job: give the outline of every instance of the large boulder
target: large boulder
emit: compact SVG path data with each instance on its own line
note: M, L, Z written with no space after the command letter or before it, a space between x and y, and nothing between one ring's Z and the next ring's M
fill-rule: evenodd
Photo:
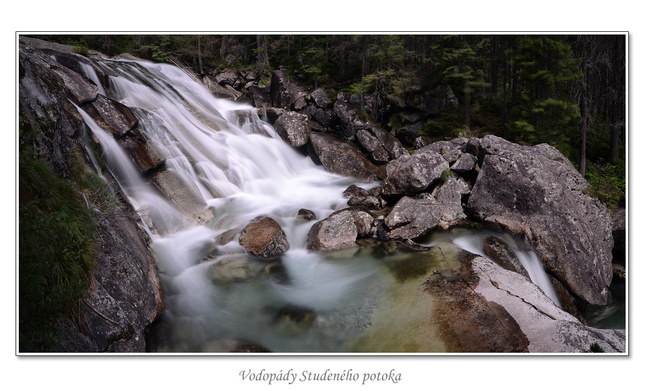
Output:
M480 173L470 195L467 206L471 214L480 220L497 224L530 240L543 260L545 268L577 296L593 304L605 304L612 275L611 263L613 243L611 218L605 206L587 194L589 185L568 160L554 148L545 144L532 147L521 146L494 136L486 136L479 141L479 154L484 156Z
M259 216L254 219L242 230L239 240L240 245L248 252L258 257L266 259L272 259L282 256L290 247L285 233L277 222L269 217Z
M326 109L330 107L332 103L327 94L323 89L319 88L317 89L311 93L311 97L313 100L316 106L322 109Z
M442 211L438 202L432 198L413 198L405 196L399 200L385 219L383 225L380 225L379 236L384 239L402 240L417 238L427 233L438 225L442 215Z
M272 106L278 108L289 109L291 104L291 95L289 91L289 85L283 71L279 70L275 70L272 75L270 87L269 91L269 95L271 102Z
M361 147L365 150L368 156L374 161L378 163L385 163L393 159L409 155L408 151L403 146L400 141L389 133L376 126L376 125L371 124L367 129L361 129L356 132L356 138Z
M304 114L293 112L287 112L278 118L275 123L275 129L282 139L294 147L299 147L305 145L308 141L311 130L308 117Z
M310 230L307 237L307 249L314 251L323 251L342 250L358 246L356 243L357 238L370 236L373 232L373 223L374 219L364 208L348 208L333 213L327 218L315 223Z
M467 194L469 190L468 186L462 178L451 177L436 187L431 194L431 197L435 199L440 206L441 214L438 226L443 229L448 229L466 220L467 217L463 210L462 203L462 195Z
M363 129L367 129L369 126L367 122L361 120L358 116L357 110L353 107L349 101L349 95L346 93L340 93L333 105L333 112L339 120L339 127L333 130L341 137L347 140L354 140L355 137L358 130Z
M93 275L90 287L83 297L82 314L83 324L66 319L60 323L61 344L54 349L61 352L146 352L146 329L162 312L164 308L163 294L156 270L156 259L146 242L145 235L134 220L119 217L128 213L126 205L123 209L98 217L100 236L97 258L97 268Z
M383 192L384 195L412 195L423 191L440 179L442 172L449 170L449 164L440 154L430 149L416 150L412 155L404 155L388 164L386 168L386 177L384 181Z
M377 180L383 178L383 171L368 160L355 145L326 133L311 132L310 136L310 140L312 148L318 160L320 161L327 171L342 175L354 177L361 180Z

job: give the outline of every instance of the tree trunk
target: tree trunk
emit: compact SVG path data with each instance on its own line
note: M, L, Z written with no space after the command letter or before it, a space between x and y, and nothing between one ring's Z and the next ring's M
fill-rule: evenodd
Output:
M622 123L622 119L620 114L621 110L621 106L619 102L612 103L611 125L610 144L609 163L614 164L618 160L620 148L620 144Z
M345 78L345 47L344 36L341 35L339 38L340 40L339 64L339 73L341 78Z
M464 100L464 123L469 130L470 126L470 114L471 109L470 105L471 93L471 86L470 86L468 81L465 82L464 95L465 99Z
M222 40L220 48L220 58L225 61L225 57L228 49L228 37L227 35L223 35L222 38Z
M497 101L498 82L499 74L498 56L497 51L498 53L499 37L495 35L492 39L490 51L491 91L493 95L493 100Z
M504 55L504 64L502 76L503 78L503 83L502 81L503 87L503 95L502 116L502 131L505 135L506 128L507 106L507 69L506 52Z
M201 39L200 35L197 35L197 44L198 58L199 74L202 75L204 74L203 69L202 59L201 50Z
M580 143L580 147L579 154L580 152L579 163L579 171L583 178L586 174L586 154L587 134L587 130L589 122L589 115L586 93L587 95L586 86L586 74L583 78L583 87L582 96L580 100L581 122Z
M257 51L257 63L256 61L258 77L261 77L268 74L270 67L268 55L268 51L266 37L263 35L256 35Z

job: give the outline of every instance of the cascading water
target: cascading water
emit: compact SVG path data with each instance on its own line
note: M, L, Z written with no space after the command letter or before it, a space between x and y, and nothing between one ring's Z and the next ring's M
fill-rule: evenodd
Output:
M311 209L319 220L347 205L343 192L351 183L369 188L373 185L329 173L282 141L271 126L259 119L253 107L216 98L179 69L171 66L141 62L105 60L99 63L109 77L109 90L113 97L132 109L137 117L139 133L165 158L165 171L176 178L176 192L191 196L170 202L142 176L118 143L79 108L86 123L103 148L105 161L135 208L139 209L157 256L166 298L166 310L151 343L153 351L228 351L241 341L251 341L274 351L341 352L370 325L379 300L389 291L393 278L381 265L405 261L410 255L379 255L363 250L343 257L312 253L305 249L306 236L314 222L296 218L299 208ZM242 228L259 215L273 217L285 231L291 247L278 263L268 264L247 255L235 240L221 245L215 243L219 235ZM530 254L516 250L519 258L527 257L526 266L532 278L542 278L531 269ZM461 238L453 238L455 244L469 251L477 252ZM479 240L477 235L467 240Z
M527 272L532 282L536 285L559 307L562 306L549 277L545 271L542 263L534 252L526 248L515 238L507 234L505 235L498 232L486 231L481 232L463 231L452 232L436 235L434 239L426 245L430 247L442 240L448 240L458 247L473 254L488 257L484 250L484 242L487 237L494 237L500 239L509 246L521 264Z

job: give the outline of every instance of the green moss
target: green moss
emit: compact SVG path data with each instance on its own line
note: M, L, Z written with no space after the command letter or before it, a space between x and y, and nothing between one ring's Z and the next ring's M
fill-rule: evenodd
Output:
M449 170L445 170L441 173L441 177L440 177L442 182L446 182L449 179L454 177L454 173L451 170L447 169Z
M46 163L35 159L27 153L20 153L19 161L19 351L24 352L49 351L58 341L56 334L56 322L64 316L75 317L80 313L81 298L89 284L91 272L95 268L96 226L93 216L80 194L70 182L58 177Z

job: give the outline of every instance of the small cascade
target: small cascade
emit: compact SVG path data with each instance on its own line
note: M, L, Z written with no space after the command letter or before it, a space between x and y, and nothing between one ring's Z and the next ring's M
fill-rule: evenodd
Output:
M79 62L81 68L85 74L85 76L89 78L91 80L97 85L98 91L99 94L106 95L106 92L101 83L97 74L96 73L95 69L90 65L83 62Z
M551 282L550 278L547 274L541 261L535 252L529 249L517 239L508 234L501 234L498 232L488 231L455 230L448 233L439 234L434 236L428 244L424 244L424 246L431 247L441 241L449 241L458 247L473 254L488 258L484 251L484 242L487 237L494 237L502 241L508 245L529 275L531 281L541 289L557 306L561 307L560 301Z

